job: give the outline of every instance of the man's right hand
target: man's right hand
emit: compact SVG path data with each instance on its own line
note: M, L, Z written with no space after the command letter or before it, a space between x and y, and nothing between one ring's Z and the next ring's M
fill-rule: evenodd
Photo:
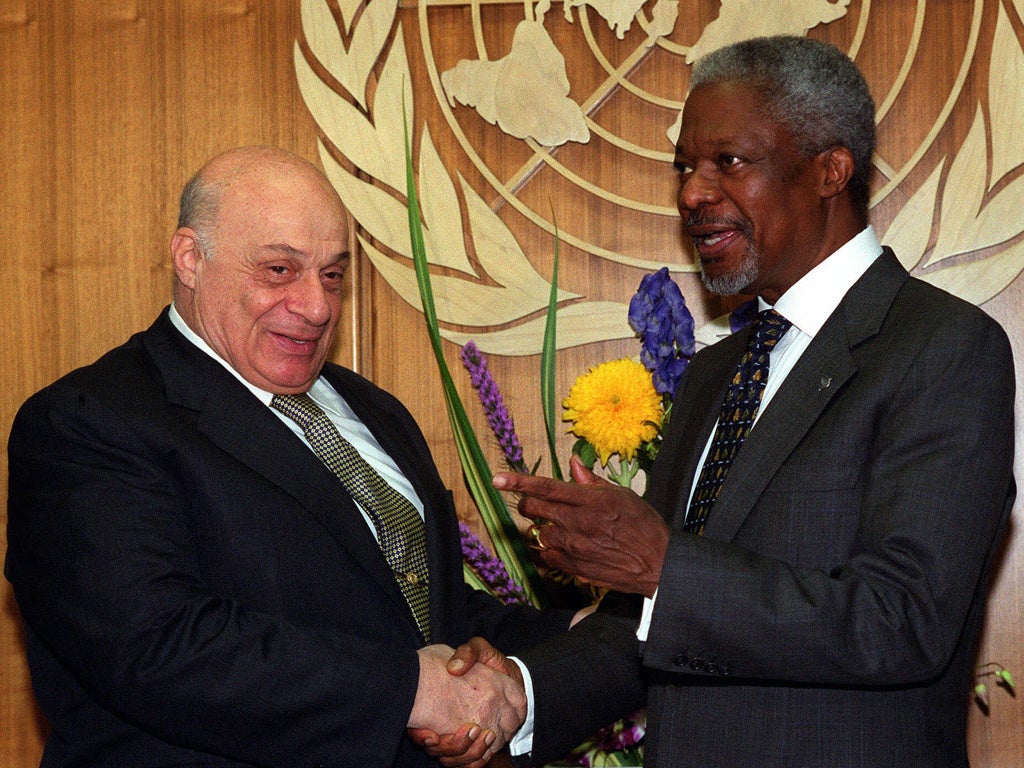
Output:
M410 738L447 768L482 768L512 736L522 723L522 718L518 718L518 723L503 741L494 730L476 725L477 721L463 725L455 731L438 731L423 727L409 729ZM447 657L446 673L455 678L473 678L472 672L475 667L478 673L499 673L509 679L518 690L522 692L523 680L518 666L481 637L474 637ZM525 697L522 714L525 718Z
M523 685L523 678L519 666L508 658L482 637L473 637L466 643L459 646L449 660L446 666L448 673L455 676L461 676L467 674L475 665L480 664L510 677L514 679L521 689Z
M526 710L526 697L518 670L514 678L505 671L505 664L516 666L483 640L477 639L481 642L466 644L462 656L454 655L451 647L440 645L428 646L419 650L420 676L416 697L408 724L412 737L430 753L441 758L442 765L475 768L483 765L509 741L524 721ZM452 672L445 666L459 658ZM451 737L437 734L459 735L453 744Z

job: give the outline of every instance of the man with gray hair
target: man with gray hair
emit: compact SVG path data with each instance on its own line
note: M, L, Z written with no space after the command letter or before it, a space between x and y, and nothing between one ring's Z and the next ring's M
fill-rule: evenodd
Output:
M868 175L874 143L874 110L866 82L848 57L825 43L789 36L745 41L710 54L696 65L675 154L682 221L698 252L704 284L714 293L757 295L760 313L753 326L695 354L680 385L646 499L599 479L574 459L571 483L507 473L495 476L496 487L521 495L520 512L536 522L529 533L543 562L612 590L605 605L566 636L521 654L534 697L532 734L518 733L528 762L544 762L607 720L645 702L650 713L644 765L677 768L967 768L966 724L972 669L993 558L1013 505L1014 377L1011 350L1003 330L981 310L910 276L868 225ZM457 674L478 661L518 675L520 670L479 640L459 649ZM636 616L622 609L639 602Z

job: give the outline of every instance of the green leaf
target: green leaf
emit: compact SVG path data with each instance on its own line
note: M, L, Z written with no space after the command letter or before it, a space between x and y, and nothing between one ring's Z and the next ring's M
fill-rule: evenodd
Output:
M465 562L463 562L463 570L464 582L476 590L487 592L493 596L493 592L484 580Z
M475 503L494 546L495 553L503 562L511 578L522 587L534 605L541 606L543 593L540 578L500 493L492 484L492 474L456 388L444 357L425 248L413 170L411 142L405 109L403 89L403 121L406 167L407 205L410 237L416 277L431 344L441 377L446 406L466 484Z
M558 288L557 283L559 260L559 238L557 224L555 222L555 243L551 284L548 307L546 315L541 357L540 383L542 404L547 440L550 454L552 477L558 480L564 479L558 458L555 431L555 362Z
M572 449L572 453L580 458L585 467L592 470L598 458L596 450L592 444L584 438L579 438L575 443Z

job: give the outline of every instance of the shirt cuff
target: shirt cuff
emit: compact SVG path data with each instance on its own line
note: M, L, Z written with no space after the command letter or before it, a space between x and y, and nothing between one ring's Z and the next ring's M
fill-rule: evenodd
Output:
M652 619L655 601L657 597L657 588L654 594L651 598L644 598L640 622L636 634L639 641L646 642Z
M522 675L527 701L527 711L525 720L523 724L510 741L509 748L512 756L520 756L529 754L532 750L534 727L534 712L535 706L532 679L526 665L514 657L509 657L519 668Z

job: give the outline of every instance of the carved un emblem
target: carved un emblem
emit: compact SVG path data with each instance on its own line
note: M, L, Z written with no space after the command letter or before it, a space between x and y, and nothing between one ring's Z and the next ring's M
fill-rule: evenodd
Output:
M405 301L420 306L407 231L403 110L416 141L413 148L428 258L432 265L438 316L446 338L460 344L472 338L483 351L503 355L538 353L551 284L535 264L549 264L555 232L574 257L601 260L615 276L633 271L630 293L643 273L666 265L679 273L695 269L680 239L671 156L691 64L705 52L745 37L784 33L821 35L847 52L864 70L876 100L879 143L873 169L872 220L879 234L914 274L980 305L1004 289L1024 268L1024 142L1014 139L1024 126L1024 59L1013 5L989 0L953 4L938 0L884 4L879 11L867 0L566 0L562 3L422 2L400 6L396 0L301 0L303 39L295 45L295 68L303 96L321 131L321 163L360 226L361 246L381 275ZM567 270L559 280L559 347L632 336L621 291L605 296L583 294ZM588 210L583 217L561 207L582 202Z

